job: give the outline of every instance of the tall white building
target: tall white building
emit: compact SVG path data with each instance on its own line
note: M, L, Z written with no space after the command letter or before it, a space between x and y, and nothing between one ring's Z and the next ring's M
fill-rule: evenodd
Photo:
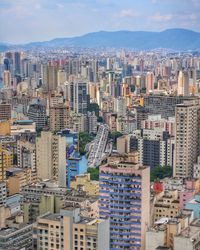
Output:
M118 117L121 116L125 116L126 114L127 105L126 104L126 99L123 97L117 97L119 98L115 98L114 101L114 111L117 113Z

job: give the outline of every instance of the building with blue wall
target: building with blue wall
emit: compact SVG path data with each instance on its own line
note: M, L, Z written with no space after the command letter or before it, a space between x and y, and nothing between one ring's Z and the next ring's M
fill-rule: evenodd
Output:
M67 163L67 187L70 188L70 181L74 179L77 175L79 175L83 174L87 172L88 162L86 157L85 156L81 156L80 153L77 152L72 155L72 156L68 158Z
M196 218L200 219L200 193L198 194L196 194L194 198L188 201L185 206L186 209L189 209L194 211L194 218Z

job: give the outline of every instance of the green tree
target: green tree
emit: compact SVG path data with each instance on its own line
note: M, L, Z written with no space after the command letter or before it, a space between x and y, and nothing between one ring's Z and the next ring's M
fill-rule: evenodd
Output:
M79 151L81 155L83 155L87 152L85 152L85 148L86 144L90 142L94 139L95 135L87 133L88 132L80 132L79 135Z
M116 148L117 138L121 137L123 134L120 132L116 131L116 132L109 133L108 138L113 140L113 144L114 148Z
M152 169L151 170L150 176L150 180L153 181L157 179L162 179L166 177L172 177L173 171L172 167L170 166L158 166Z
M135 90L135 85L131 85L130 88L131 88L131 92L134 92Z
M87 172L90 173L90 178L91 180L95 180L98 181L99 179L99 167L95 168L89 168L88 167Z
M99 105L96 103L90 103L88 109L88 111L92 112L93 111L94 111L96 116L99 117Z

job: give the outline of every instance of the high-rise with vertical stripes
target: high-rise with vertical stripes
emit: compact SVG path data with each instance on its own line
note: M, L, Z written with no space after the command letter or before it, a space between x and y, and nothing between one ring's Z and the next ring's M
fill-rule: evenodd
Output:
M134 152L128 155L127 161L118 163L108 163L100 167L100 191L99 202L100 216L101 218L110 219L110 250L119 249L145 249L145 232L149 224L150 206L150 171L149 167L141 166L138 163L138 152Z

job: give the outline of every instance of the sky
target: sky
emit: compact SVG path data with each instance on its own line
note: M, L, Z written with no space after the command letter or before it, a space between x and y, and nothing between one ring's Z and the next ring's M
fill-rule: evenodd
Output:
M126 30L160 31L171 28L185 28L200 32L200 0L0 0L0 42L6 42L16 44L37 41L44 41L60 37L70 37L82 35L91 32L103 30L109 31L122 30Z

